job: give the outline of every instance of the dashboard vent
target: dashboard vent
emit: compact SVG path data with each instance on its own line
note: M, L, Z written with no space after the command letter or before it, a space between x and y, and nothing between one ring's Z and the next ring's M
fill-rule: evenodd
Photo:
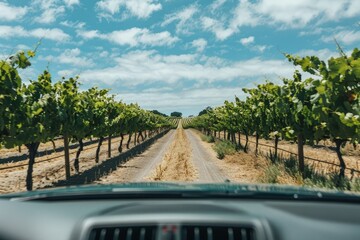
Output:
M182 226L181 231L181 240L255 240L255 236L254 229L249 227L229 226Z
M90 232L89 240L156 240L156 238L157 226L144 226L140 227L136 226L123 226L119 227L115 227L95 228Z

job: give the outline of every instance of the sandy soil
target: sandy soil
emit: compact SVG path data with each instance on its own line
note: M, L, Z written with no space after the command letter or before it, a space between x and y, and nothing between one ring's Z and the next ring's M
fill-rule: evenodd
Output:
M263 173L263 167L266 163L266 160L263 158L259 159L256 157L242 152L238 152L233 155L226 155L225 158L220 160L216 157L216 153L213 148L214 143L209 143L202 141L201 143L211 154L213 159L215 159L214 163L221 171L226 173L228 178L231 182L246 183L258 183L260 177ZM202 133L196 130L189 130L194 134L196 134L197 138L201 139L200 137Z
M1 148L0 151L0 159L17 156L23 155L24 154L28 154L28 150L27 149L24 145L20 147L20 153L19 151L19 147L13 148L8 148L10 149L5 148ZM48 142L44 143L41 143L39 146L38 150L39 152L46 151L44 152L49 152L49 155L53 150L53 146L52 142ZM56 148L61 147L63 147L63 139L56 139L58 140L54 140L55 146Z
M224 182L228 177L228 173L227 169L223 169L219 168L218 164L219 160L216 157L214 150L203 142L198 134L197 134L192 130L185 130L187 136L189 140L192 147L192 160L198 171L199 178L198 179L199 182Z
M225 173L228 169L221 170L215 163L217 160L213 150L205 145L203 143L198 135L189 130L183 130L181 126L176 130L172 130L162 138L158 140L146 151L142 154L129 160L125 163L121 164L118 169L100 179L97 183L102 184L122 182L147 181L178 181L183 182L187 181L206 182L223 182L227 177Z
M126 182L145 181L150 172L154 170L158 164L160 164L168 148L173 141L175 136L175 130L170 130L166 135L156 141L148 150L141 154L133 158L122 164L114 171L106 176L104 176L94 183L103 184Z
M191 159L191 154L190 143L180 122L177 128L175 138L172 143L165 155L162 161L156 168L153 172L148 179L151 181L179 181L183 182L188 181L193 181L197 179L197 172Z

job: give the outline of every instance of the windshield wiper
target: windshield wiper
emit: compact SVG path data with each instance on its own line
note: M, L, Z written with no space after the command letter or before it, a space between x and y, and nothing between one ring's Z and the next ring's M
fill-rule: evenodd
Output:
M341 193L313 192L294 193L286 192L240 191L190 190L149 190L139 189L131 190L115 189L112 191L86 192L59 193L57 194L40 194L29 196L22 196L10 198L13 201L64 201L87 200L101 200L124 199L241 199L264 200L291 200L300 201L343 202L360 203L360 196Z

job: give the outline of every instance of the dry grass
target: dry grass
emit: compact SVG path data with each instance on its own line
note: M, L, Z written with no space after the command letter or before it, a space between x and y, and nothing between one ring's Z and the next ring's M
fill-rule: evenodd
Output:
M169 149L165 155L161 163L150 176L148 180L157 181L193 181L197 179L197 172L191 161L191 154L190 143L186 136L184 130L180 124L178 128L177 127L175 138Z
M302 182L288 174L285 170L283 166L278 166L274 167L272 163L263 155L256 156L253 152L247 153L240 151L233 154L227 155L221 160L217 159L216 164L222 171L226 173L228 177L231 182L244 183L268 183L270 182L275 183L297 185L302 184ZM214 148L214 143L203 142L203 144L207 146L207 148L212 150L215 155ZM195 131L201 136L203 134L198 131Z
M334 165L339 165L339 161L335 151L334 150L334 144L329 139L324 141L320 141L319 144L313 147L308 145L304 145L304 151L305 157L316 159L328 162L333 164L328 164L315 161L309 159L305 159L306 164L310 165L312 167L318 172L325 175L330 174L335 172L339 172L339 167ZM347 168L351 169L355 169L360 171L360 147L358 144L355 148L352 144L346 144L344 148L341 149L345 163ZM297 154L297 144L286 141L280 141L278 146L280 155L281 153L283 158L290 158L292 155L288 153L281 150L282 149ZM259 139L259 144L269 145L271 147L259 145L259 150L261 154L266 155L272 150L273 152L274 141L271 140ZM250 152L254 153L255 149L255 137L249 136L249 148ZM245 138L242 134L241 139L242 144L245 144ZM346 174L349 177L351 177L351 171L347 169ZM360 173L355 172L353 177L360 177ZM223 138L223 133L221 133L221 138Z

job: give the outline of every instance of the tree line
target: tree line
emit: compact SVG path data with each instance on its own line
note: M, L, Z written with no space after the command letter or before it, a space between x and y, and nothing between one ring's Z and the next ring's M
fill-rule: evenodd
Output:
M32 177L33 167L38 148L41 143L50 141L59 136L63 137L65 153L65 165L66 179L70 179L69 141L79 141L79 146L74 163L74 167L77 173L79 172L79 156L83 148L83 139L94 137L99 139L94 162L99 163L99 153L104 137L108 137L111 144L111 137L120 135L121 139L118 151L122 152L124 134L130 135L127 144L128 149L133 135L135 143L148 136L172 126L167 117L142 109L136 104L128 104L115 100L114 96L109 94L109 90L95 87L85 90L80 90L78 77L67 79L63 78L53 84L51 74L46 70L35 80L30 80L30 84L25 84L20 77L18 70L28 68L31 64L30 59L35 56L35 51L20 51L4 60L0 60L0 145L9 148L25 145L29 153L29 158L26 182L26 190L32 190L33 186Z
M259 84L254 88L242 90L247 96L244 101L235 96L235 101L225 101L223 105L213 109L209 108L199 116L192 119L188 125L202 130L214 136L221 131L226 131L229 140L236 141L236 134L244 134L246 139L243 148L247 152L249 135L254 135L256 139L256 154L258 150L258 144L259 138L274 139L275 149L274 157L277 158L277 146L280 139L295 141L298 147L298 167L304 178L304 144L312 145L322 140L329 139L334 143L340 167L339 177L344 179L346 166L340 148L347 143L358 144L360 139L360 52L356 47L348 57L339 46L339 56L324 61L315 56L298 57L288 54L283 54L289 61L302 70L296 69L291 79L283 78L281 84L277 84L267 81L263 84ZM304 78L304 72L308 77Z

